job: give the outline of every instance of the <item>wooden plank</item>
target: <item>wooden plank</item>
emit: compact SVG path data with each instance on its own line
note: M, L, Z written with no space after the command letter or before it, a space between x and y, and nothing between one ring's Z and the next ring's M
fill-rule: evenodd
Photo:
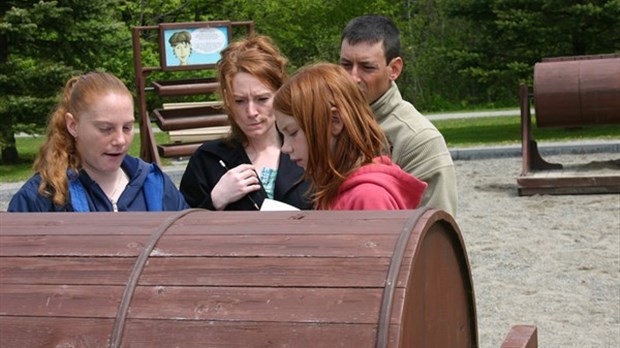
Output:
M194 347L199 341L201 347L294 347L300 347L310 345L317 347L374 347L376 325L366 324L314 323L269 323L213 321L208 322L189 320L147 320L131 319L126 324L122 344L136 348L169 347ZM112 319L71 318L0 317L0 344L4 347L107 347L113 324Z
M188 142L192 143L199 142L203 142L209 140L219 139L227 135L230 130L230 126L215 126L213 127L208 127L171 131L169 132L169 136L170 142L175 143L184 143Z
M196 142L194 143L168 144L161 144L157 145L157 149L158 153L161 157L171 158L172 157L182 157L191 156L202 144L202 142Z
M84 214L72 213L14 213L0 212L0 218L2 222L0 230L0 236L9 235L31 235L64 234L97 234L110 235L133 234L151 234L153 230L169 217L174 216L178 212L162 212L157 214L142 212L120 213L100 212ZM99 221L105 222L100 225Z
M321 223L326 225L334 224L334 220L347 223L352 222L384 221L397 220L404 223L412 214L413 210L373 211L271 211L267 212L245 211L237 211L215 212L207 210L199 211L189 214L177 222L183 224L194 221L194 223L206 225L215 224L245 224L250 220L258 223L288 220L302 220L306 223ZM24 221L28 221L28 225L34 225L43 227L65 225L91 224L96 219L106 219L106 225L113 226L121 226L134 223L157 225L168 218L178 214L178 212L125 212L121 213L103 212L97 212L86 214L64 213L14 213L0 212L2 223L2 232L7 227L24 225Z
M389 265L389 258L273 258L269 257L253 258L239 258L158 257L150 258L139 280L140 285L219 286L277 286L360 287L383 287ZM68 257L45 257L29 258L12 257L1 259L0 272L3 284L46 284L69 285L124 285L127 281L135 260L134 258Z
M207 107L182 108L172 109L157 109L153 110L153 116L155 117L155 121L161 130L165 131L180 130L190 128L195 128L219 126L226 126L230 124L227 115L219 108L207 106Z
M303 211L291 212L229 212L217 213L205 210L192 213L175 222L167 235L179 233L196 235L207 234L218 234L227 235L236 234L247 235L274 234L274 229L283 229L291 235L314 233L319 234L349 233L392 234L400 229L412 211L387 211L382 215L379 211L362 214L358 211L340 212ZM57 234L76 235L149 235L168 218L178 214L178 212L167 212L157 213L139 212L115 213L101 212L85 214L65 213L52 213L18 214L17 213L0 213L2 221L1 235L53 235ZM338 223L333 221L338 215ZM249 226L248 221L253 222Z
M167 80L159 81L153 81L152 83L159 96L184 96L198 94L207 94L212 93L217 90L219 84L214 76L207 78L174 80L166 81Z
M308 234L304 235L237 235L233 237L229 234L218 234L188 235L178 233L163 236L156 246L153 256L202 256L253 257L257 256L278 257L298 257L311 255L317 257L388 257L393 253L396 235L379 235L346 233L327 235ZM114 236L104 235L0 235L0 257L18 256L23 257L46 256L87 256L132 257L139 255L147 241L147 234Z
M613 186L609 187L602 186L586 187L530 187L522 186L518 188L518 192L520 196L525 196L539 194L562 195L590 194L616 194L620 193L620 187Z
M137 235L122 235L118 236L108 235L0 235L0 257L7 257L18 256L22 257L49 256L97 256L120 257L137 257L143 249L148 239L148 235L141 234ZM183 237L175 235L175 239L182 239Z
M620 193L620 175L617 176L601 177L548 177L544 178L540 177L519 177L517 181L519 185L519 195L546 194L583 194L606 193Z
M174 102L162 103L162 108L165 109L191 108L200 107L222 107L224 102L217 100L219 101L211 101L189 102L177 102L179 103Z
M255 236L274 235L274 228L281 233L292 236L312 233L316 235L351 234L360 235L393 235L394 230L384 229L376 230L384 226L388 228L398 228L402 226L402 222L371 222L364 224L354 224L339 226L331 224L321 224L313 225L300 223L292 224L282 221L263 224L257 221L250 226L241 223L212 225L193 225L174 224L164 233L169 236L179 235L192 236L211 235L234 236ZM45 230L35 230L32 226L12 227L4 229L0 232L0 236L10 235L17 236L67 235L91 235L114 236L119 235L150 236L159 226L142 226L138 222L134 222L135 227L128 226L110 227L102 223L96 223L104 220L94 219L90 221L95 225L78 225L49 227Z
M537 337L537 330L536 326L532 325L514 325L511 329L502 344L500 348L538 348Z
M616 177L620 176L620 164L616 164L607 168L601 168L597 170L587 170L586 167L564 166L563 169L530 171L527 176L529 178L546 178L550 177L557 178L599 178Z
M71 318L45 317L11 316L0 316L0 346L5 347L108 347L108 338L112 330L113 324L113 319Z
M538 186L548 185L551 186L564 186L568 187L573 186L587 187L592 186L601 186L610 185L608 186L620 185L620 175L616 176L591 176L585 177L581 176L577 177L571 177L550 175L547 172L547 175L534 176L530 177L520 177L518 181Z
M125 285L120 286L82 285L78 286L68 285L35 285L13 284L3 284L0 288L0 316L28 316L61 317L108 318L115 318Z
M248 321L283 322L328 323L332 322L376 324L383 288L302 288L274 287L268 288L179 286L138 286L130 304L129 318L150 319ZM0 316L21 316L103 318L115 318L124 288L123 286L45 285L21 285L5 284L0 289ZM392 322L399 322L401 311L394 310L391 317ZM404 289L398 288L394 299L401 301L404 295Z
M161 287L139 287L132 302L130 318L157 318L161 319L172 318L210 320L284 322L328 323L332 322L376 324L383 288L288 288L284 287L272 288L216 287ZM398 322L398 316L402 313L398 312L392 316L392 322ZM403 289L398 289L396 297L402 299Z
M214 321L207 323L192 321L138 321L131 319L128 324L123 342L131 342L131 347L189 347L196 346L199 341L199 346L204 347L230 348L249 347L342 347L371 348L375 347L376 325L370 324L312 323L299 323L271 322L259 323L246 321L242 322L228 322Z
M136 259L135 257L129 258L74 257L2 257L0 261L0 275L2 279L2 286L10 284L26 284L34 285L38 284L55 285L115 285L124 286L127 282Z
M620 193L620 159L613 159L604 161L594 161L587 163L580 163L565 165L558 169L549 168L545 169L525 171L517 178L518 188L518 192L520 196L539 194L595 194Z
M168 257L151 259L141 278L139 283L145 285L162 285L169 284L180 285L249 286L264 287L269 286L292 287L383 287L385 281L390 259L384 258L269 258L208 258L173 258Z

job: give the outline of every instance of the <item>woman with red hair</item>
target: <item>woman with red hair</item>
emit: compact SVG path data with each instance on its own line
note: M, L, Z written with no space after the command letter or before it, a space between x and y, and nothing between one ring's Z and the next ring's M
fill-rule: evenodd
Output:
M312 180L313 199L316 209L345 210L371 210L416 209L427 185L404 171L392 162L386 153L388 149L386 137L374 118L367 101L359 88L343 68L335 64L319 63L302 69L280 88L274 99L277 126L284 135L283 152L289 154L294 162L305 169L305 176Z

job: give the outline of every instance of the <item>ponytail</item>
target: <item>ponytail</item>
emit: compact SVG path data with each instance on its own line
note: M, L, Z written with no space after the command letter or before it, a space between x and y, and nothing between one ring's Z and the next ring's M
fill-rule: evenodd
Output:
M80 115L86 112L99 96L112 92L132 96L123 82L112 74L99 72L92 72L87 74L70 78L67 82L61 95L59 103L49 119L46 134L46 139L40 149L34 164L34 170L40 173L41 181L38 190L39 194L50 198L55 205L63 206L67 204L69 199L69 191L67 169L77 173L81 167L81 157L76 148L76 140L69 132L66 125L66 113L71 113L75 119L79 120Z

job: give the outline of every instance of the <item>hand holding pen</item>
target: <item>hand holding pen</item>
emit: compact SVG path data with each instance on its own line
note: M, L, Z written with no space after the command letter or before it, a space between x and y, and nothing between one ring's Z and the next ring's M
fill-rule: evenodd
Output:
M211 198L214 206L219 210L223 209L229 204L243 198L245 195L250 201L255 209L260 210L259 206L253 198L248 194L261 189L260 181L252 165L248 164L242 164L231 169L220 159L219 164L227 171L220 179L211 192Z

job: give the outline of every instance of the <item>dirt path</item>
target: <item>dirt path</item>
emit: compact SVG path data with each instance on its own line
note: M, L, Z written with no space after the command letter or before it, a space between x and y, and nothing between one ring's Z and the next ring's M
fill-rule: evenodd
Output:
M510 327L515 324L533 324L538 326L539 347L620 347L620 195L614 194L553 196L549 195L518 197L516 179L521 169L521 158L456 161L460 199L457 221L462 232L470 260L478 314L478 323L481 347L499 347ZM614 159L619 156L610 154L570 155L551 156L548 160L565 164Z

